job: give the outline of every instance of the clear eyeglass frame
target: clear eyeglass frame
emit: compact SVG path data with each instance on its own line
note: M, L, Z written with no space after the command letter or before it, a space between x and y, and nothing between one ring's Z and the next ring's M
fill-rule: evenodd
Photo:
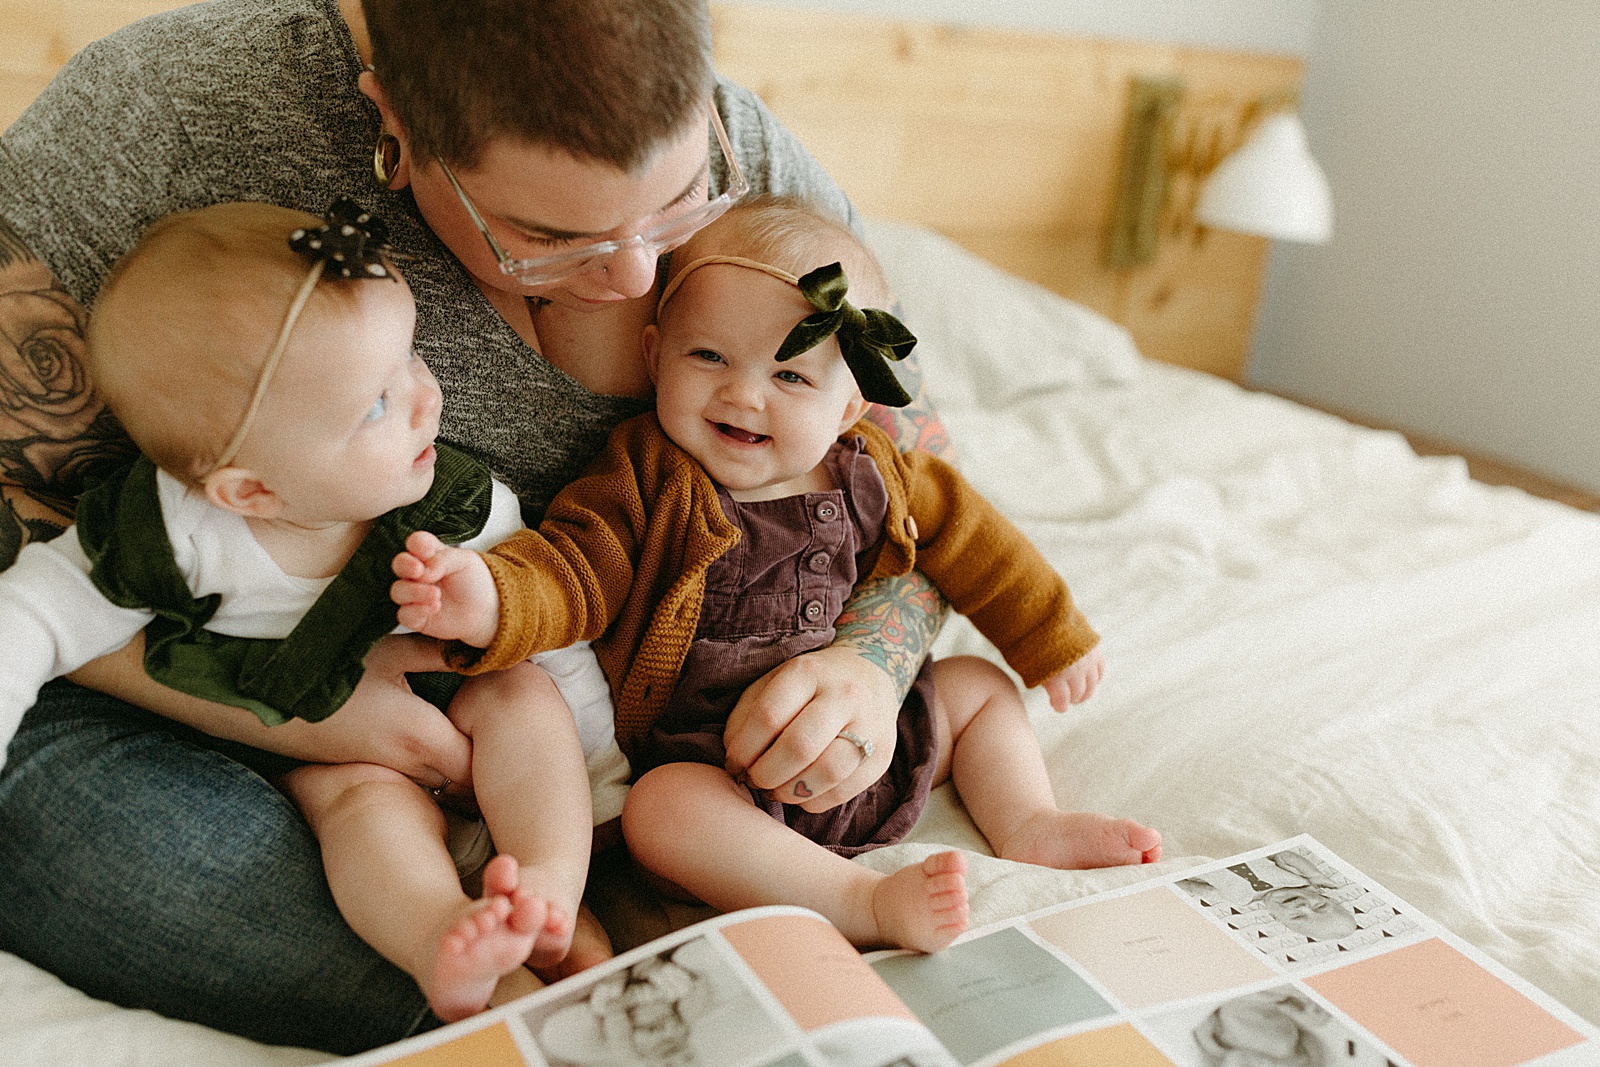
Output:
M653 258L679 247L697 231L714 221L749 192L749 185L735 156L715 105L708 108L710 126L722 151L729 179L727 186L720 194L681 212L666 209L665 216L633 235L622 239L594 242L562 253L525 259L513 259L503 248L447 164L441 158L438 163L464 208L497 261L501 272L528 286L557 282L602 266L614 255L631 247L643 248Z

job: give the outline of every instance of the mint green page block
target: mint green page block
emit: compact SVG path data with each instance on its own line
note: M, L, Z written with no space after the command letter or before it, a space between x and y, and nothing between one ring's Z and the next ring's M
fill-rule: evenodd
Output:
M931 955L889 957L873 963L873 967L962 1064L972 1063L1007 1045L1037 1033L1113 1014L1113 1008L1090 986L1060 960L1015 929L1005 929Z

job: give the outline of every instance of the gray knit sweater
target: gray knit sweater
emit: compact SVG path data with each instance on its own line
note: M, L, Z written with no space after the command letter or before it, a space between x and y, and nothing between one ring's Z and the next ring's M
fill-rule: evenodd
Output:
M618 422L647 408L642 400L596 395L544 360L507 325L418 215L410 193L377 189L369 172L379 113L355 88L361 62L334 0L217 0L144 19L80 51L0 141L0 214L81 303L88 307L109 268L152 222L170 213L230 200L261 200L321 214L336 195L349 194L387 221L418 303L417 349L440 380L445 400L441 438L480 459L516 492L534 521L554 494L583 468ZM816 197L856 224L850 205L817 163L748 90L723 82L716 99L737 156L754 189Z

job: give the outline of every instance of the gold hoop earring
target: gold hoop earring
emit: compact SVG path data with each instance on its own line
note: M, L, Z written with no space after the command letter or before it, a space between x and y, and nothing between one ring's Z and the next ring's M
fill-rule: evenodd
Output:
M401 147L397 138L386 131L380 131L375 144L373 158L373 174L379 186L386 188L392 183L398 170L401 154Z

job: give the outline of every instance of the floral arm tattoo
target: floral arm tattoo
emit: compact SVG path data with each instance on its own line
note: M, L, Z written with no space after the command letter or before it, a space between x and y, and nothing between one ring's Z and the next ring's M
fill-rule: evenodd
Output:
M907 575L867 582L855 587L837 621L834 645L849 646L885 671L894 681L902 698L909 690L948 612L948 604L932 582L915 570ZM911 404L898 409L872 405L867 416L891 434L902 451L919 450L942 456L951 450L942 424L929 402L915 354L896 367L899 378L914 398Z
M72 522L74 502L87 479L131 455L131 446L119 425L96 397L87 378L84 356L85 311L9 226L0 220L0 570L9 566L25 543L52 539Z
M880 579L862 584L852 593L836 623L835 646L845 645L885 671L894 682L902 699L909 690L942 624L946 605L938 590L921 573L913 572L904 576Z

